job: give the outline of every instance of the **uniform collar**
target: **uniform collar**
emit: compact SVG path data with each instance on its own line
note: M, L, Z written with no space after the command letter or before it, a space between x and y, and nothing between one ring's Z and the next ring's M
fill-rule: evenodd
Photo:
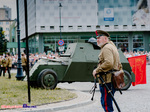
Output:
M102 44L101 50L107 43L108 45L108 42L106 43L103 45Z

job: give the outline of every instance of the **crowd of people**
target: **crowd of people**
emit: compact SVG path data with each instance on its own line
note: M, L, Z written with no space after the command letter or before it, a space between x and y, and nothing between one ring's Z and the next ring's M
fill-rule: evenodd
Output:
M47 59L55 59L59 58L59 54L57 52L53 53L53 52L46 54L45 52L43 53L39 53L41 54L36 53L34 54L30 53L29 58L29 66L32 67L38 60L42 58ZM132 52L132 51L129 52L125 51L124 54L125 57L127 58L135 56L146 55L147 57L147 62L150 62L150 52L144 51L139 51L135 52L137 51ZM16 54L17 55L12 55L8 56L12 59L12 66L13 68L17 68L18 55ZM3 55L0 56L0 61L5 58L5 54Z
M29 66L32 67L38 60L42 58L47 59L55 59L59 58L59 54L57 52L53 53L53 52L46 54L45 52L43 53L39 53L41 54L36 53L34 54L30 53L29 58ZM150 63L150 52L144 51L139 51L135 52L137 51L132 52L132 51L129 52L125 51L124 54L125 57L127 58L135 56L146 55L147 64L148 63ZM11 58L12 62L11 61L12 65L13 66L9 65L12 66L10 67L17 68L18 55L17 54L15 55L10 55L9 58ZM0 64L3 58L4 60L6 58L7 59L5 54L3 55L1 55L0 58ZM4 71L2 70L2 68L0 72Z
M133 51L128 52L126 51L125 50L124 55L126 58L137 56L144 55L146 55L147 64L149 64L150 62L150 50L149 52L145 51L139 51L135 52L137 51L131 52Z
M5 77L6 70L7 70L9 77L8 75L9 80L11 78L11 74L10 72L11 68L17 68L18 55L17 54L15 55L10 55L10 53L5 53L7 54L0 55L0 77L3 71L3 76ZM47 59L55 59L59 58L59 54L57 52L53 53L53 52L47 54L47 56L45 52L43 53L39 53L41 54L36 53L34 54L30 53L29 58L29 67L32 67L38 60L42 58ZM23 71L27 72L27 67L26 69L27 65L26 67L27 60L26 55L23 53L21 53L21 59L22 63Z
M53 53L53 52L46 54L45 52L43 53L39 53L41 54L36 53L34 54L30 53L29 56L29 66L32 67L38 60L42 58L47 59L54 59L59 58L59 54L57 52ZM10 55L10 57L12 60L12 66L13 68L17 68L18 54L14 55ZM6 54L4 54L0 56L0 63L1 61L1 60L6 58L6 56L5 58Z

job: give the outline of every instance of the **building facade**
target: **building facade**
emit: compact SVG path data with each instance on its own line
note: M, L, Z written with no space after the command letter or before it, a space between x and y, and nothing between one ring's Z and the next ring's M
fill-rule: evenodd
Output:
M11 18L11 8L7 7L8 6L3 6L3 8L0 8L0 13L1 17L0 15L0 20L10 20Z
M95 30L104 30L110 33L111 39L116 45L119 48L123 51L150 51L150 21L149 23L150 17L150 0L127 0L125 3L124 0L27 0L28 18L28 22L29 44L29 52L32 53L36 53L36 52L40 53L52 51L54 52L58 51L59 46L58 43L61 37L64 41L64 47L66 48L69 43L78 42L76 41L82 40L86 41L90 38L95 36ZM21 38L24 42L25 38L24 4L24 0L19 0L19 12L20 22ZM62 7L60 9L59 5L61 3ZM61 27L61 33L60 30L60 25Z
M10 8L6 6L2 7L4 8L0 8L0 25L3 29L5 32L5 37L8 41L10 36L9 33L10 26L13 22L13 20L11 20L11 8Z

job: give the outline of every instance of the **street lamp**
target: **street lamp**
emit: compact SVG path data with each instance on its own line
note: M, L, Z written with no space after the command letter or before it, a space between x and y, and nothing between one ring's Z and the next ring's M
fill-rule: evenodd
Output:
M61 10L62 6L60 2L59 5L59 12L60 24L60 39L62 39L61 28Z
M16 0L17 12L17 32L18 46L18 55L17 68L17 75L16 76L17 80L23 80L23 79L25 76L24 77L23 72L21 64L21 59L20 46L20 35L19 22L19 0Z

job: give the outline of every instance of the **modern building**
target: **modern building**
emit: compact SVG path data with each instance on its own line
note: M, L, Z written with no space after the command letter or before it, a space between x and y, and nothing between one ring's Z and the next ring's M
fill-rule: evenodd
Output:
M10 20L11 18L11 8L7 7L8 6L3 6L3 8L0 8L0 13L1 17L0 15L0 20Z
M58 42L61 37L64 41L65 45L64 43L65 49L69 43L76 42L80 40L85 40L86 42L89 38L97 36L95 34L95 30L104 30L110 33L111 39L116 45L119 48L123 51L127 50L128 51L138 51L136 50L145 51L150 51L150 21L149 23L150 17L150 0L125 0L127 1L121 0L27 0L28 17L29 49L29 53L36 53L36 52L40 53L52 51L57 51L59 47ZM21 39L25 42L25 30L24 7L24 0L19 0L19 15L20 19ZM62 7L59 6L61 2Z
M10 38L9 33L10 25L12 24L14 20L11 20L11 8L10 8L6 6L2 7L4 8L0 8L0 25L3 29L5 32L5 37L8 41L9 40L9 36Z

